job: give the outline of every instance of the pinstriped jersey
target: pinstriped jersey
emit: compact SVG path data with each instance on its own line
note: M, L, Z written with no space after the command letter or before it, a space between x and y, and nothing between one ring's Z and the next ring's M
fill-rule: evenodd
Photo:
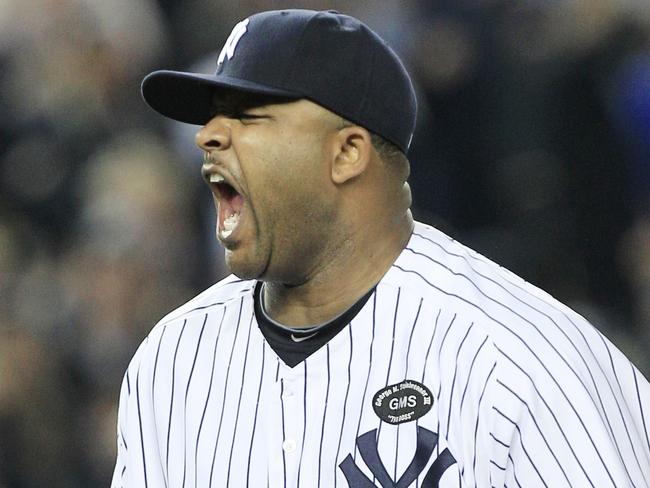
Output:
M628 359L582 317L540 290L431 227L417 222L409 242L358 314L331 340L294 367L287 366L267 343L257 324L254 309L254 282L228 277L160 321L140 346L126 372L120 396L118 427L118 453L112 487L439 487L445 488L492 487L650 487L650 444L649 437L650 385Z

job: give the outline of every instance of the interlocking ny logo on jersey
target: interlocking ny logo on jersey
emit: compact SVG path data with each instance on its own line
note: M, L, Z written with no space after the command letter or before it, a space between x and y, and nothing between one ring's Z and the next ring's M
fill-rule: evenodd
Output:
M237 24L233 29L222 49L218 58L217 62L217 66L220 67L226 58L230 61L234 55L235 48L242 37L247 31L247 27L249 23L249 19L245 19Z
M430 460L438 443L438 434L430 431L425 428L417 426L417 447L412 461L398 480L393 480L387 471L378 453L377 436L377 428L362 435L357 439L356 444L362 459L382 488L406 488L411 486L423 471ZM432 464L420 486L422 488L437 488L441 477L448 468L456 462L448 449L444 449ZM376 484L368 478L356 464L351 454L348 455L339 466L344 474L350 488L377 488Z

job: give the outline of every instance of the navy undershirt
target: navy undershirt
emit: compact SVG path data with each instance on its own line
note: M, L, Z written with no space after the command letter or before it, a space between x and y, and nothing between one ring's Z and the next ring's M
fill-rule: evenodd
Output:
M272 320L263 308L263 302L261 294L262 282L258 282L255 287L254 294L254 310L256 319L260 329L269 344L276 353L288 366L293 367L301 362L328 342L346 326L357 314L365 304L375 290L375 286L346 311L329 322L314 327L297 329L284 326Z

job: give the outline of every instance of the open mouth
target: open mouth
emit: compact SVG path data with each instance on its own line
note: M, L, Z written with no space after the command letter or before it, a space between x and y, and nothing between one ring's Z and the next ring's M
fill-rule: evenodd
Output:
M233 186L226 182L224 177L218 174L212 174L210 177L210 182L216 190L218 202L218 234L221 239L228 239L235 231L240 222L241 215L244 205L244 198Z

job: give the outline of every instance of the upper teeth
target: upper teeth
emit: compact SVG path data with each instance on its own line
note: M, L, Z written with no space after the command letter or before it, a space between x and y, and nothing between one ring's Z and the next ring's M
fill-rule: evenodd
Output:
M209 180L212 183L220 183L224 181L225 181L225 179L222 175L214 173L210 175Z

